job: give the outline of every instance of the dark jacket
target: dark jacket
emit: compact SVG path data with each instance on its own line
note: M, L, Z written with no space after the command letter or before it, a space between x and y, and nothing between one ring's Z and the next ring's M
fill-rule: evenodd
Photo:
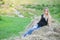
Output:
M42 27L43 26L48 25L48 18L46 21L44 17L43 18L44 14L43 13L41 16L41 20L37 23L38 25L38 27Z

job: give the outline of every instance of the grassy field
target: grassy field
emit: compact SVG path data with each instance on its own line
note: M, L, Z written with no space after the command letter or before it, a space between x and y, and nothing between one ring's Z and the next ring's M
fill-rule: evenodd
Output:
M4 16L0 17L3 19L1 20L0 21L0 39L7 38L15 34L16 35L20 34L18 33L23 31L24 31L24 30L26 27L31 21L31 16L33 19L36 15L38 17L39 16L43 13L43 9L46 7L48 7L52 17L53 18L60 22L60 0L21 0L23 1L19 0L14 1L16 0L11 1L13 0L3 0L5 1L1 1L5 3L1 3L1 2L0 0L0 5L3 5L1 6L0 7L0 15L8 15L12 16L10 15L16 16L14 9L15 7L16 9L16 10L20 12L24 17L25 18L14 17L10 17ZM23 8L20 7L21 5L22 7ZM5 5L4 6L4 4L5 4ZM26 19L26 17L27 17L27 18Z
M25 27L30 23L31 19L29 18L24 18L14 17L10 17L2 16L2 20L0 22L0 39L6 38L11 36L15 34L16 35L20 34L18 33L24 31Z
M23 5L24 8L26 8L27 10L24 10L24 9L20 10L21 13L24 15L26 15L28 17L27 15L29 15L31 17L30 15L32 15L32 17L36 15L36 16L40 16L42 14L45 7L48 7L51 15L51 14L52 18L56 19L58 21L60 20L60 5L45 5L45 4L41 5L40 4L35 5L33 4L31 5L30 3L29 5ZM23 14L23 11L22 10L24 10L25 11L24 14ZM30 9L28 10L28 9ZM26 12L28 12L26 13ZM26 15L26 14L28 14ZM22 11L22 12L21 11ZM31 14L30 13L31 13ZM29 15L30 14L30 15ZM33 14L33 15L32 15Z

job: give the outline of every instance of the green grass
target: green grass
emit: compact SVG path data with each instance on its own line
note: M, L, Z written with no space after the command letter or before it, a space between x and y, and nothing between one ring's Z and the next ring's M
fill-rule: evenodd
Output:
M28 4L30 5L24 5L22 6L26 8L29 9L27 8L34 9L35 9L36 14L32 13L33 14L39 16L43 13L43 9L46 7L48 7L51 15L52 17L53 18L60 22L59 19L60 21L60 5L44 5L46 4L41 5L37 4L38 5L34 5ZM32 9L32 11L33 11L33 10ZM29 16L30 16L30 15L29 14Z
M22 4L41 4L39 5L43 4L60 4L59 1L60 3L60 0L21 0L23 1L20 0L21 5ZM26 2L27 2L28 3L26 3Z
M0 22L0 39L7 38L15 34L18 35L18 32L20 32L24 31L25 27L30 23L31 19L29 18L24 18L12 17L8 17L4 16L4 18L2 15L2 20Z

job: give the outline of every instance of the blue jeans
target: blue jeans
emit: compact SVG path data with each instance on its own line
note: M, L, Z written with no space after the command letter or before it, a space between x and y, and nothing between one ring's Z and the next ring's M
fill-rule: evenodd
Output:
M37 28L41 28L37 26L39 25L37 24L35 25L27 31L24 35L24 37L28 35L31 35L33 31L39 29Z

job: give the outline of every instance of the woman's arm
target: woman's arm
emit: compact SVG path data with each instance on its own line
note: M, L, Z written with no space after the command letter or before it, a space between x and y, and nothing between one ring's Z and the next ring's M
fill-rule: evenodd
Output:
M51 27L51 25L52 19L50 15L48 17L48 26Z

